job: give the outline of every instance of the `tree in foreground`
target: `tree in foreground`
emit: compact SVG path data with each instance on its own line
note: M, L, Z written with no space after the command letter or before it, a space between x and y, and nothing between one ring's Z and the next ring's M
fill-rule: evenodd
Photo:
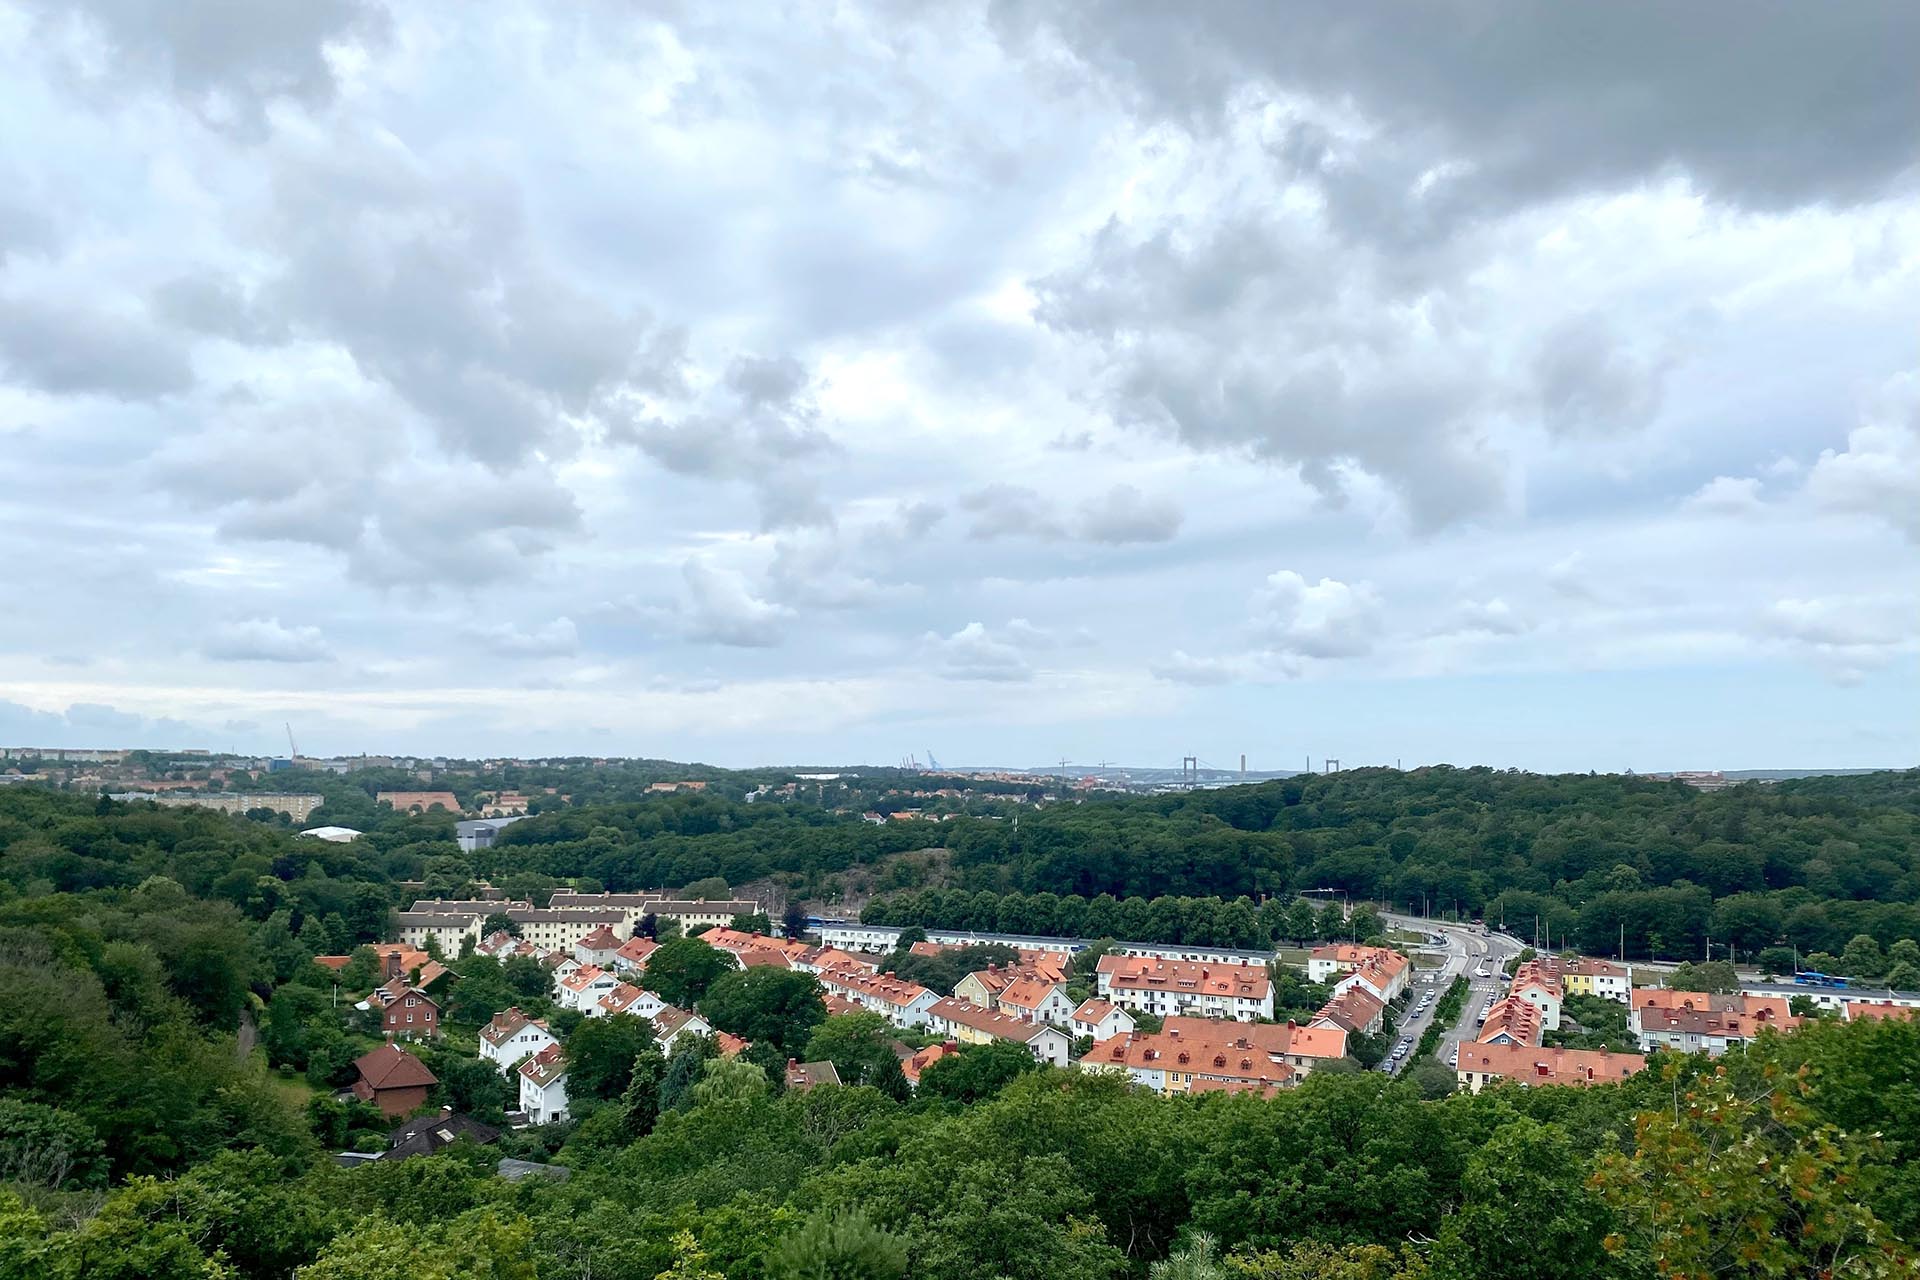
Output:
M801 1228L782 1239L766 1262L769 1280L899 1280L906 1272L908 1257L904 1241L874 1225L863 1212L857 1209L837 1214L815 1213Z
M1020 1044L997 1042L989 1044L966 1046L958 1053L936 1060L921 1073L919 1093L971 1105L993 1097L1019 1076L1037 1070L1037 1064L1029 1051Z
M583 1020L565 1043L569 1078L568 1089L571 1096L609 1099L621 1096L632 1081L637 1058L655 1047L651 1020L627 1014L614 1014L606 1017Z
M1804 1101L1811 1091L1805 1068L1789 1076L1769 1064L1761 1091L1744 1097L1721 1066L1709 1075L1684 1080L1676 1062L1667 1068L1673 1103L1638 1115L1632 1154L1611 1153L1603 1157L1591 1182L1620 1221L1603 1246L1634 1274L1730 1277L1817 1276L1865 1280L1912 1275L1918 1259L1883 1226L1863 1198L1862 1165L1874 1141L1817 1121Z

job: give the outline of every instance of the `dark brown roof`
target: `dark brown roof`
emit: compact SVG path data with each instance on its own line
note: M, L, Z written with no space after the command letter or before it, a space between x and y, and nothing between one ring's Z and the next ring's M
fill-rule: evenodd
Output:
M432 1086L438 1083L437 1079L417 1057L389 1043L357 1059L354 1065L362 1079L369 1087L376 1090L383 1089Z

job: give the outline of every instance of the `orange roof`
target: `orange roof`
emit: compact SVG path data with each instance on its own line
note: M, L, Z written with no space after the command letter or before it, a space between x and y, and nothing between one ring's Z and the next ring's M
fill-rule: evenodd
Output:
M389 1042L356 1060L354 1065L364 1083L371 1089L380 1089L431 1086L437 1083L437 1079L420 1059Z
M582 991L598 979L608 976L600 967L588 964L581 966L572 973L561 979L562 985L576 992Z
M1733 1013L1766 1020L1783 1022L1792 1016L1788 1000L1780 997L1748 995L1744 993L1705 993L1658 987L1635 987L1631 993L1631 1007L1638 1010L1655 1009L1678 1011L1707 1011L1719 1013Z
M417 807L423 810L429 810L437 805L452 813L458 813L462 807L452 792L444 791L383 791L376 794L376 803L390 803L394 809L402 811Z
M918 984L902 980L890 973L880 975L849 969L834 969L820 974L822 983L858 993L903 1008L911 1005L929 993L928 989Z
M1345 1032L1275 1024L1242 1024L1202 1018L1168 1017L1161 1032L1120 1034L1096 1045L1084 1061L1091 1064L1192 1074L1196 1082L1203 1077L1252 1085L1283 1085L1293 1080L1298 1070L1283 1059L1290 1057L1343 1057ZM1331 1053L1313 1051L1330 1048L1337 1039L1338 1051Z
M852 1001L831 993L823 994L823 1003L829 1016L836 1016L864 1011L863 1007Z
M1537 959L1524 962L1517 967L1513 976L1510 991L1516 994L1530 986L1539 988L1557 998L1563 998L1563 987L1558 975L1558 965L1554 962L1543 962Z
M337 972L351 963L351 956L341 955L314 956L314 963L326 968Z
M1092 1024L1096 1024L1103 1020L1116 1010L1117 1006L1107 1001L1091 997L1075 1009L1071 1016L1072 1021Z
M612 1013L626 1013L645 993L641 988L630 983L621 982L599 999L598 1004Z
M1643 1070L1647 1059L1637 1054L1519 1045L1463 1044L1457 1065L1459 1071L1490 1074L1529 1085L1585 1085L1616 1082Z
M1050 1024L1028 1022L1014 1016L987 1009L961 999L947 997L935 1002L927 1011L929 1018L940 1018L999 1038L1025 1044L1051 1028Z
M909 1083L917 1085L924 1070L934 1062L958 1052L958 1045L951 1041L917 1050L901 1060L902 1070Z
M750 1047L750 1042L741 1037L722 1031L715 1031L715 1039L720 1055L730 1058L735 1057Z
M1018 977L998 997L999 1005L1010 1005L1018 1009L1033 1011L1040 1009L1059 989L1058 984L1033 977Z
M1315 1015L1315 1021L1327 1020L1349 1031L1359 1031L1373 1023L1383 1012L1385 1005L1365 989L1356 985L1349 988L1330 999Z
M1536 1006L1515 996L1509 996L1494 1003L1489 1009L1478 1039L1484 1043L1504 1034L1516 1041L1528 1045L1540 1045L1543 1035L1543 1016Z
M656 941L641 936L629 940L618 949L616 956L640 967L644 968L647 959L659 945Z
M1560 963L1560 969L1563 974L1602 977L1625 977L1628 971L1624 966L1604 959L1585 957L1577 957Z
M620 944L619 938L606 925L600 924L580 939L576 944L592 950L617 949Z
M1913 1007L1867 1002L1848 1002L1845 1007L1847 1020L1913 1020L1920 1011Z
M1125 990L1168 990L1260 1001L1271 993L1271 980L1264 966L1169 960L1154 957L1109 955L1099 958L1099 970L1109 975L1109 987Z

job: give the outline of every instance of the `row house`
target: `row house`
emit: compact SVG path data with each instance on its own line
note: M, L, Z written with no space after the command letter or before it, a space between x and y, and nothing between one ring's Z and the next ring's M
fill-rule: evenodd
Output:
M1097 998L1089 998L1078 1006L1069 1017L1068 1029L1075 1038L1088 1037L1098 1042L1133 1032L1137 1025L1130 1013L1108 1001Z
M544 1021L530 1018L515 1006L496 1014L479 1032L479 1055L482 1060L492 1063L503 1074L510 1072L525 1058L559 1042Z
M919 1027L926 1025L928 1010L939 998L935 993L918 984L902 980L889 970L881 975L853 969L822 970L816 975L824 990L867 1010L878 1013L899 1027Z
M1549 958L1524 961L1516 967L1509 989L1509 998L1524 1001L1538 1010L1546 1030L1559 1030L1564 991L1559 972L1559 961Z
M1332 983L1335 994L1359 986L1383 1003L1391 1003L1405 992L1411 980L1412 965L1406 956L1392 949L1351 944L1330 944L1315 948L1309 955L1308 980L1317 983Z
M1632 966L1602 959L1587 957L1575 957L1560 961L1559 974L1565 993L1615 1000L1629 1005L1632 986Z
M520 1109L527 1117L529 1124L540 1125L565 1121L570 1116L567 1090L568 1076L564 1047L556 1042L524 1059L518 1067Z
M1064 1026L1071 1018L1074 1002L1068 997L1063 983L1021 966L994 966L969 974L956 985L953 996L985 1008L1004 1011L1028 1021L1045 1021Z
M522 938L543 951L561 950L570 952L580 940L602 928L611 930L623 927L625 916L620 911L603 909L593 910L512 908L504 912L519 930Z
M1520 998L1509 996L1493 1003L1488 1009L1477 1038L1483 1044L1538 1046L1543 1041L1544 1016L1536 1005Z
M1100 957L1097 969L1098 995L1114 1004L1161 1017L1197 1016L1246 1021L1273 1017L1272 981L1264 966L1215 964L1112 954Z
M548 908L555 910L618 910L621 915L623 932L630 935L645 915L676 922L684 933L702 926L728 926L736 916L757 914L761 906L753 900L699 901L676 900L658 891L589 894L563 890L549 896Z
M1680 991L1664 988L1635 988L1628 1021L1643 1051L1705 1052L1714 1057L1724 1053L1728 1047L1749 1042L1765 1029L1787 1030L1798 1026L1802 1020L1791 1014L1786 1000L1775 997L1757 997L1741 993L1723 994Z
M1017 958L1013 965L1007 966L1052 981L1066 982L1071 958L1069 953L1030 947L1017 948ZM927 940L913 943L909 947L911 954L926 957L936 957L945 952L962 949L961 945Z
M1534 1044L1462 1044L1455 1069L1460 1088L1476 1094L1488 1085L1505 1080L1526 1087L1553 1085L1587 1086L1619 1082L1646 1068L1645 1056L1597 1050L1540 1047Z
M1300 1026L1293 1023L1229 1026L1212 1019L1178 1017L1168 1019L1159 1033L1130 1033L1097 1043L1080 1063L1081 1070L1123 1073L1134 1083L1163 1094L1229 1089L1261 1092L1291 1085L1325 1062L1346 1056L1346 1032L1340 1028Z
M396 928L401 942L407 946L424 950L430 941L446 956L457 956L468 941L479 943L483 915L433 911L405 911L395 913Z
M1850 1001L1845 1004L1843 1014L1847 1021L1911 1020L1920 1015L1920 1011L1910 1005L1902 1005L1878 1001Z
M1071 1041L1065 1032L1049 1023L1028 1021L1007 1013L987 1009L964 1000L948 997L936 1001L929 1007L925 1024L930 1034L941 1035L961 1044L984 1044L998 1041L1023 1045L1041 1064L1065 1067L1068 1061Z
M1311 1027L1338 1028L1350 1034L1373 1035L1383 1029L1385 1004L1364 987L1356 984L1330 998L1307 1024Z

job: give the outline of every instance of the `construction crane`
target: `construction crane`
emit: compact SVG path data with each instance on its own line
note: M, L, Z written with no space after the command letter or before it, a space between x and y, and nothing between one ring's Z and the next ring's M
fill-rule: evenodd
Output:
M299 752L291 729L290 722L284 722L290 748L290 760L296 761L299 757Z
M927 754L927 768L929 772L938 772L940 767L935 757L929 747Z

